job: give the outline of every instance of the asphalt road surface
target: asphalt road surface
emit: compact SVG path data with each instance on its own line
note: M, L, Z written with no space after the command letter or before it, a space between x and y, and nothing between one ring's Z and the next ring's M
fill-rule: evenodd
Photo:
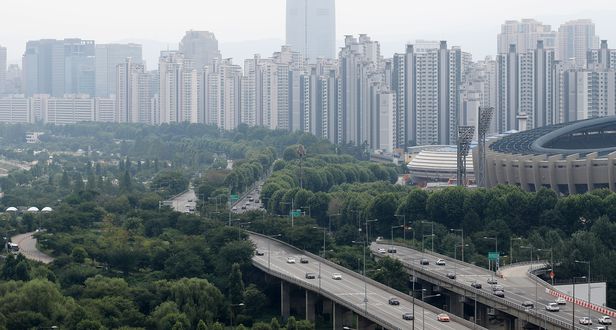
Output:
M263 205L260 199L260 192L264 181L260 181L256 183L255 188L248 192L232 206L232 212L239 214L252 211L259 210L263 209Z
M36 246L37 240L32 236L37 232L31 232L14 236L11 239L12 242L18 244L20 250L19 252L27 259L41 262L45 264L50 264L54 259L38 250Z
M193 213L196 208L196 195L194 189L191 189L171 200L173 209L178 212L187 213Z
M555 302L556 297L546 293L544 287L531 280L526 274L528 266L516 267L504 270L503 278L498 278L491 271L464 263L447 260L445 266L439 266L435 263L437 259L435 256L411 249L396 246L397 253L393 254L385 253L390 256L398 259L405 264L412 264L444 277L450 272L456 273L456 282L470 286L475 281L482 284L482 290L488 293L492 293L492 286L487 283L488 279L495 278L504 288L505 298L501 298L520 305L525 301L533 302L535 310L539 313L544 313L569 324L572 322L572 304L560 305L560 312L549 312L545 310L546 304ZM589 316L589 310L577 305L575 309L576 324L582 316ZM391 245L384 243L374 243L370 246L373 253L378 254L378 249L388 249ZM593 322L593 326L597 326L597 319L603 315L592 311L590 315ZM430 264L422 267L419 260L423 258L428 259ZM595 329L592 327L582 326L578 324L576 328L583 329Z
M258 250L265 254L261 256L256 256L252 259L264 266L293 277L301 281L315 285L319 285L321 289L344 299L350 303L364 309L364 282L361 276L351 271L343 273L332 267L324 264L320 265L321 278L319 279L319 262L307 257L310 263L304 264L300 263L300 255L295 251L280 243L258 236L251 235L251 239L256 245ZM402 320L402 314L412 312L412 306L410 301L405 300L401 294L397 297L400 302L399 306L389 305L388 300L392 298L391 294L375 286L367 284L368 306L369 313L375 313L378 317L391 323L401 329L411 329L412 321ZM468 328L456 322L443 323L437 321L435 312L425 309L425 329L437 330L468 329ZM423 328L422 317L422 307L415 305L415 328L419 329ZM308 272L317 274L317 279L306 279L305 276ZM333 273L342 273L342 280L335 280L331 277ZM292 264L287 263L287 257L296 257L296 263Z

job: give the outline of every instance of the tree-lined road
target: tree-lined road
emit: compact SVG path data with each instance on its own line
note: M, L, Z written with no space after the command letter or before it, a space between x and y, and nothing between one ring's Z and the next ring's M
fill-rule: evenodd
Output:
M38 250L36 246L37 240L32 236L37 232L32 232L13 236L11 239L12 242L18 244L19 248L19 253L23 255L27 259L36 261L48 264L52 262L53 258L49 256Z

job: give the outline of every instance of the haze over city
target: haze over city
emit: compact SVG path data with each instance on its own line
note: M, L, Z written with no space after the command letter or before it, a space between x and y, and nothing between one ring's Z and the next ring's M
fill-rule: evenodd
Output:
M149 67L155 68L160 49L175 49L186 30L206 30L216 34L223 57L233 57L237 64L256 53L266 56L279 49L285 38L285 0L251 0L212 1L178 0L171 5L153 1L99 1L59 0L50 1L36 0L9 0L4 2L0 24L0 44L8 49L8 64L20 64L26 41L48 38L61 39L75 37L94 40L98 43L123 42L136 42L144 45L144 57ZM496 36L504 20L534 18L557 29L564 21L582 18L592 19L596 25L597 34L603 39L616 41L616 2L608 0L575 1L571 0L515 1L474 0L470 1L346 0L338 0L336 4L337 18L336 40L339 47L343 45L344 35L365 33L381 43L381 52L387 56L404 50L404 44L418 39L431 40L448 40L449 44L459 46L472 54L476 60L488 55L496 56Z

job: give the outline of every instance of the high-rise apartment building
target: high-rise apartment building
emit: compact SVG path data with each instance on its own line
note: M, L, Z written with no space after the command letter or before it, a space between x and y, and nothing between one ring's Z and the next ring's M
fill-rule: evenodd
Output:
M235 129L240 124L241 100L242 68L238 65L233 64L231 59L224 59L219 61L215 61L211 66L206 67L202 74L201 97L205 100L204 113L204 119L206 124L212 124L217 125L220 129L229 130Z
M132 58L126 58L124 63L117 66L116 70L117 84L116 82L117 90L115 93L117 117L118 122L127 123L143 123L152 124L151 111L151 100L149 86L149 74L146 73L144 65L132 62Z
M191 30L186 32L186 33L179 45L179 51L183 53L185 58L193 60L194 68L198 71L202 71L205 66L210 64L215 59L219 59L221 56L218 46L218 41L213 33L206 31L195 31Z
M95 81L96 87L95 95L99 97L108 97L116 92L117 74L117 66L125 63L126 59L130 58L132 63L137 64L143 64L142 53L142 45L130 43L128 44L98 44L95 49L96 57L95 63L96 71L96 77Z
M95 45L93 40L69 39L61 40L45 39L36 41L29 41L22 59L24 92L28 97L37 94L49 94L55 97L61 97L66 93L95 95Z
M593 49L587 52L587 68L616 69L616 49L609 49L608 46L607 40L602 40L601 45L599 49Z
M286 5L286 42L288 46L304 55L310 62L314 63L317 58L335 58L336 44L335 38L336 34L335 0L287 0Z
M593 49L599 48L599 37L595 35L595 25L590 19L581 19L566 22L559 27L558 36L558 51L557 58L561 61L570 61L580 66L585 66L587 59L587 52Z
M6 77L7 71L7 49L4 47L0 46L0 95L4 95L5 93L6 80L7 76Z
M182 53L175 51L162 51L159 63L160 87L159 94L160 106L159 123L185 122L198 123L198 75L191 60L184 58Z
M521 21L511 20L505 22L501 27L501 31L497 37L497 54L507 54L511 45L515 45L518 52L523 53L535 49L538 40L543 41L544 48L549 49L557 48L557 33L551 29L551 25L545 25L533 19L522 19Z

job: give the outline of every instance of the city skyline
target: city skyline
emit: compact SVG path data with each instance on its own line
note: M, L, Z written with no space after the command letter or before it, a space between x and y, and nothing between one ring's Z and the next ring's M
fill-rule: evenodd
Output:
M216 35L221 44L220 48L224 57L233 57L237 62L251 57L253 53L269 54L285 43L285 0L267 0L266 4L240 0L203 6L206 11L182 11L181 15L167 15L175 10L150 4L147 15L138 19L139 25L135 24L134 11L144 6L138 3L122 3L124 10L120 12L113 10L116 0L107 1L105 5L85 4L72 0L59 0L51 4L42 2L33 10L31 4L16 2L7 7L6 16L0 23L0 30L12 32L0 36L0 44L8 49L8 64L20 63L26 41L48 38L60 39L77 37L103 43L126 42L140 42L144 44L144 57L150 66L157 62L153 56L165 47L155 50L148 49L167 45L169 49L176 49L185 31L192 29L210 31ZM478 0L462 3L448 1L443 12L443 3L432 3L412 4L402 0L386 0L378 6L358 6L357 1L338 0L336 7L337 18L336 39L338 51L344 44L344 35L366 33L382 44L382 54L391 54L404 51L404 45L417 39L444 40L468 50L476 60L496 53L496 35L505 20L533 18L558 30L558 26L570 20L588 18L596 24L597 35L602 39L616 40L616 24L611 19L616 11L616 4L601 0L591 0L579 4L570 2L564 5L562 1L545 1L538 3L525 0L514 4L499 3L497 8L491 1ZM175 8L196 7L195 1L181 0ZM82 10L86 12L98 12L97 18L87 15L72 15ZM255 47L239 47L245 41L251 41ZM114 15L113 25L109 25L108 15ZM443 24L434 24L435 17L441 18ZM70 17L70 20L58 20L58 17ZM159 24L163 16L167 24ZM233 22L242 22L240 29ZM37 21L36 26L27 23ZM239 4L243 10L236 10ZM61 21L73 22L57 24Z

